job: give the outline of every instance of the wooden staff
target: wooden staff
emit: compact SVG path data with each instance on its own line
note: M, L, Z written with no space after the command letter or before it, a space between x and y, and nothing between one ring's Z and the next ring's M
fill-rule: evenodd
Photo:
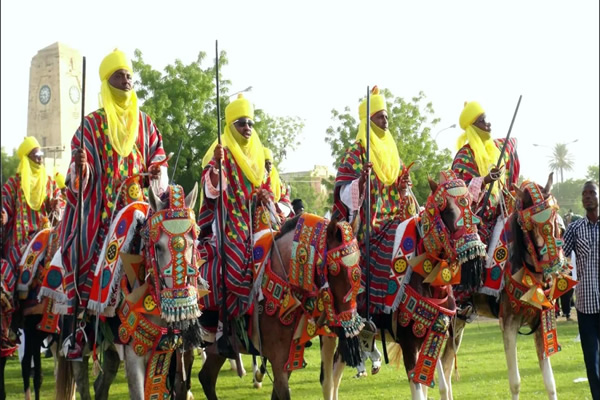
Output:
M370 213L371 215L370 192L370 173L366 176L365 189L365 226L365 242L366 264L366 318L368 322L370 319L370 282L371 278L370 263L370 226L371 220ZM366 110L366 166L368 167L370 160L370 89L367 85Z
M222 163L221 159L218 160L219 186L218 213L218 219L220 228L218 233L219 237L219 253L221 257L221 283L222 298L221 302L222 322L223 329L221 338L218 340L217 347L220 354L232 359L235 354L229 341L228 334L228 316L226 300L226 295L227 291L226 284L227 271L225 250L224 243L225 238L224 229L224 211ZM217 120L217 133L218 144L222 145L221 132L220 103L219 86L219 62L218 39L215 43L216 58L215 60L216 98Z
M80 301L79 293L77 289L78 283L79 268L82 261L82 227L84 218L83 213L83 164L78 169L78 178L79 182L78 195L76 214L78 218L77 227L77 261L74 267L74 281L75 289L72 331L73 339L70 343L70 349L72 350L75 344L75 336L77 325L78 310ZM80 136L80 142L79 149L85 152L84 145L84 131L85 109L85 96L86 74L86 58L84 55L82 65L82 84L81 107Z
M514 112L510 126L505 140L502 147L498 161L495 168L500 168L505 153L506 147L508 143L516 116L519 108L522 97L520 94L516 108ZM486 193L484 197L483 205L480 211L480 218L483 218L486 208L488 202L495 182L495 180L492 180Z

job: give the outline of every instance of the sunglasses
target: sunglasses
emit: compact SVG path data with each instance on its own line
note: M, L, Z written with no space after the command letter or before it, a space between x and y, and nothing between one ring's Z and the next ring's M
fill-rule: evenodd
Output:
M252 120L248 119L239 119L234 122L234 125L241 127L247 125L251 128L253 127L254 123Z

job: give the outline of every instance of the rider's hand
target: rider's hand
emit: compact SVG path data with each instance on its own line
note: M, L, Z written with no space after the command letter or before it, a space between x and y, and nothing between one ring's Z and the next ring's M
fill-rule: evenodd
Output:
M1 219L2 225L4 225L6 224L8 220L8 216L6 211L3 208L1 214Z
M272 200L271 193L267 190L263 188L262 188L257 190L257 198L259 202L259 204L267 204Z
M505 167L503 164L500 168L494 167L490 170L489 174L484 177L484 182L486 185L492 182L493 181L497 181L501 177L504 172Z
M373 164L371 161L363 166L363 170L361 172L359 180L359 190L361 194L361 198L363 193L364 193L366 180L368 177L372 168Z
M83 166L87 164L87 159L86 154L84 149L80 148L79 148L75 151L74 160L75 164L78 168Z
M161 170L160 166L155 164L149 167L148 172L151 174L150 179L155 180L153 179L158 179L160 178Z
M216 161L223 160L224 158L224 152L223 147L221 144L217 144L214 150L213 157L215 160Z

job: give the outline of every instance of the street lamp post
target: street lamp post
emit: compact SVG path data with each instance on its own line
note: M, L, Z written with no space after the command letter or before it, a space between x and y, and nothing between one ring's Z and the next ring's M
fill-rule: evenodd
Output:
M437 132L434 138L434 142L435 141L440 133L448 129L456 128L456 124L453 124L449 126L445 128L444 128Z

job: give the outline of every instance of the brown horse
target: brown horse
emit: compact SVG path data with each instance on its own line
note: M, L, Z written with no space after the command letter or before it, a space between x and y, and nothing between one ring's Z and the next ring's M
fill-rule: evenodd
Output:
M360 271L358 265L360 254L352 229L349 224L330 221L308 214L304 214L286 222L274 240L262 281L262 289L263 299L255 301L252 319L253 329L251 340L254 347L262 356L266 357L272 366L274 383L271 399L290 400L289 380L292 370L303 367L302 352L305 343L293 337L303 323L310 336L314 336L320 328L327 332L335 332L340 339L342 357L349 363L355 366L358 361L358 341L356 337L362 325L360 318L356 311L356 297L360 284ZM311 266L313 279L303 282L318 289L289 312L289 301L295 301L288 294L297 299L303 298L298 287L290 284L294 279L292 263L295 259L293 255L295 232L299 232L305 221L311 218L322 227L323 243L326 247L326 260L319 266ZM206 360L199 374L199 378L205 394L209 400L217 399L215 388L218 374L226 358L214 352L208 351ZM280 305L275 301L278 283L283 288L284 298Z
M451 320L455 313L455 304L451 284L472 285L472 276L484 267L485 248L478 235L476 227L477 219L470 211L471 200L466 185L449 171L443 171L439 183L429 180L431 192L424 210L419 216L405 221L397 230L394 248L394 261L390 268L390 286L395 285L394 280L400 282L391 313L373 315L373 322L379 332L379 338L395 341L402 349L405 369L409 379L412 400L426 399L427 386L433 386L433 377ZM336 400L344 363L337 357L334 361L333 378L326 377L334 382L333 396ZM405 253L401 250L409 241L411 251ZM415 251L422 248L422 252Z
M503 279L504 286L498 304L496 299L484 294L476 294L470 299L478 315L497 318L499 313L509 376L510 391L513 400L519 399L520 381L517 360L516 338L522 326L528 326L533 335L540 368L549 400L556 399L556 388L549 356L559 350L556 340L556 331L546 329L555 325L553 310L546 311L551 301L543 291L560 281L564 288L572 283L565 275L566 262L560 246L563 228L557 212L559 207L551 194L553 173L543 188L532 182L524 182L520 188L515 187L517 194L517 206L504 228L508 239L512 238L512 242L508 244L508 263L505 267ZM443 370L447 384L447 390L441 393L443 399L452 399L451 374L464 331L466 320L457 318L453 325L452 338L448 341L442 357ZM538 304L530 298L539 294ZM503 251L500 245L491 250ZM544 346L545 338L551 338ZM529 279L531 285L523 284Z

